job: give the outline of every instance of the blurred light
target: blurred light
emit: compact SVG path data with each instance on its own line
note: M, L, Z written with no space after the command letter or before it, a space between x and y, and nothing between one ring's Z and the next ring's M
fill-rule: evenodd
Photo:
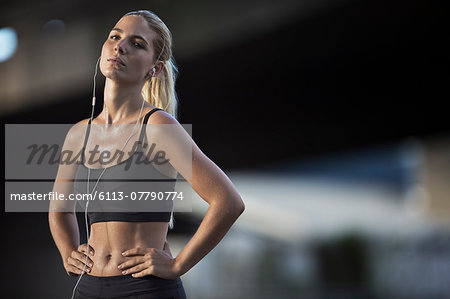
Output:
M0 62L2 62L7 60L12 57L17 47L17 35L14 29L10 27L5 27L7 28L1 28L0 31Z

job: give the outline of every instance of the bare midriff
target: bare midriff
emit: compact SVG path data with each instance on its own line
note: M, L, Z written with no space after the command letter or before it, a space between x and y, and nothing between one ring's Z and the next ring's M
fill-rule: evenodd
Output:
M121 271L118 267L118 265L134 257L125 257L121 254L126 250L138 247L143 248L156 248L162 250L165 242L168 230L168 222L122 222L114 221L112 222L96 222L91 225L91 232L89 240L89 244L94 250L94 256L90 258L93 260L93 267L89 275L102 277L122 275Z

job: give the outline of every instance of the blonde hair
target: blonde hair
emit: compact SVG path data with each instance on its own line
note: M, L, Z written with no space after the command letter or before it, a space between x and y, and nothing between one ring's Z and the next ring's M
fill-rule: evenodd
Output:
M126 13L123 17L132 15L143 17L147 22L150 28L157 34L153 41L153 45L155 56L155 64L158 60L164 62L164 67L157 77L153 77L146 81L143 87L142 92L144 97L147 102L156 107L164 110L176 119L177 119L177 97L175 89L175 83L178 73L178 69L172 54L172 36L170 31L163 21L153 12L146 10L139 10Z
M147 22L150 28L157 34L153 41L153 45L155 58L155 64L158 60L164 62L164 68L157 77L151 77L144 85L142 91L145 100L152 105L165 111L177 119L177 97L175 89L175 83L178 73L178 69L172 54L172 36L170 31L163 21L153 12L146 10L139 10L126 13L123 17L132 15L143 17ZM168 228L173 229L175 220L174 219L172 211Z

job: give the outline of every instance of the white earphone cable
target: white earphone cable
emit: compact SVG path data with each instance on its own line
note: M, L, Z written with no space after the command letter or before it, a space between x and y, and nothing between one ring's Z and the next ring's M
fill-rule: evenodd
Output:
M85 222L87 238L87 253L86 258L82 272L75 285L73 290L71 299L74 299L75 291L82 277L85 272L88 262L88 258L90 250L89 243L89 233L88 216L88 212L87 214L90 199L88 198L85 209ZM87 194L90 194L91 197L100 180L107 168L104 168L97 180L92 190L93 191L89 191L89 187L90 175L91 168L87 167L88 171L87 182ZM136 123L130 135L122 147L120 151L122 151L125 147L131 138L135 133L134 132L139 123L139 120L141 117L145 101L144 99L141 106L139 115L137 119ZM100 60L100 56L97 62L94 77L93 99L92 104L92 109L89 126L92 124L95 104L96 99L95 96L95 85L96 87L95 79L96 77L98 64ZM89 140L90 133L87 139ZM152 79L149 85L150 86ZM84 152L84 147L83 150Z
M89 243L89 236L88 213L88 209L90 198L88 198L85 209L85 222L87 238L87 251L86 258L82 272L79 277L73 289L72 295L71 299L73 299L75 294L76 289L82 277L85 272L88 262L88 258L90 250ZM88 126L91 126L93 121L93 117L96 100L95 94L96 80L98 65L100 61L101 57L99 57L97 61L94 76L93 83L93 87L92 110L90 120ZM89 189L90 174L91 168L87 167L88 168L87 183L87 194L90 194L91 198L102 176L107 168L104 168L97 180L91 192ZM130 135L122 147L120 151L122 151L125 147L131 138L135 134L134 132L139 123L139 120L141 117L145 101L144 99L141 106L139 115L135 125ZM149 91L151 86L153 82L153 78L156 71L154 67L152 70L152 76L148 85L147 92L147 96L150 97ZM160 58L164 50L165 44L163 44L163 48L156 61L157 62ZM83 156L85 149L83 146ZM89 140L90 133L87 140ZM106 120L105 123L106 126Z

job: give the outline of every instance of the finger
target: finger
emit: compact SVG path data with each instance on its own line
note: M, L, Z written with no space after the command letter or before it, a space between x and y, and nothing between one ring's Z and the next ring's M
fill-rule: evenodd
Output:
M69 257L68 260L68 264L73 266L77 268L81 271L84 269L88 272L92 271L91 270L91 267L88 266L87 265L85 269L85 264L76 259Z
M80 251L86 254L87 254L87 244L85 243L83 244L82 244L78 247L78 251ZM89 254L90 256L94 256L95 252L93 247L89 245Z
M87 244L82 244L78 247L78 251L83 252L85 254L87 254ZM95 251L94 251L93 247L89 245L89 254L90 256L94 256Z
M133 248L125 251L123 252L122 253L123 256L142 255L144 255L154 249L155 248L144 248L136 247L138 248Z
M152 268L153 268L153 266L149 266L144 263L143 263L129 269L122 271L122 275L123 273L124 275L138 273L147 269Z
M132 274L133 277L135 278L142 277L148 275L152 275L153 271L153 269L148 268L144 270L137 273Z
M84 269L85 265L85 264L76 259L75 259L69 256L68 261L69 266L73 266L77 268L81 271ZM91 268L88 266L86 266L86 271L89 272L91 271Z
M76 267L72 265L67 265L67 270L66 270L68 274L68 275L73 276L74 274L76 275L80 275L82 272L82 270L81 270Z
M84 264L86 261L86 257L87 257L84 253L77 251L73 251L71 257L80 261ZM87 265L92 267L93 263L92 259L91 259L88 257Z
M125 262L118 265L118 268L124 270L139 264L144 263L147 259L144 257L138 257L130 259Z

